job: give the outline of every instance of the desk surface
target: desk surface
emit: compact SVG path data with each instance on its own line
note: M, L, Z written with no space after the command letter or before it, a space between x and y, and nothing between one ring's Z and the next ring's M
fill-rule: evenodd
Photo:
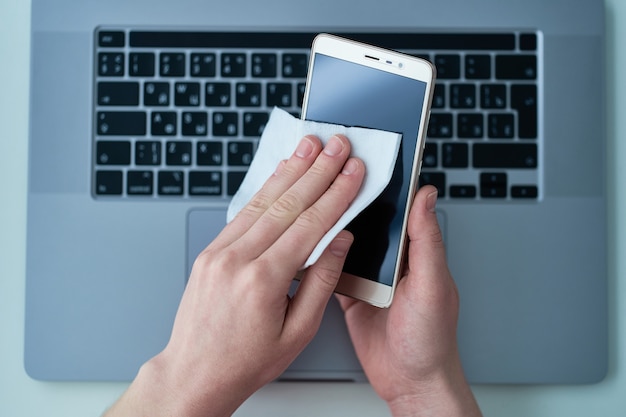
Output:
M24 279L25 275L26 173L28 122L28 99L30 0L0 0L0 77L2 88L0 95L0 230L0 416L97 416L127 387L121 383L45 383L32 380L23 371ZM604 382L587 386L478 386L473 389L486 416L579 416L600 415L604 417L623 416L626 411L626 303L626 257L617 255L626 253L626 222L623 215L626 211L626 165L621 162L626 159L626 79L617 75L626 73L626 3L621 0L607 0L607 85L609 178L610 212L609 260L610 282L610 370ZM256 394L237 411L237 416L321 415L326 416L379 416L388 414L386 406L366 384L283 384L270 384Z

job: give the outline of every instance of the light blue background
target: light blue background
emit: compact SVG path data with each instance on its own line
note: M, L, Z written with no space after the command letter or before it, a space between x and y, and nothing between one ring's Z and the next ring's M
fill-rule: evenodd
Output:
M30 0L0 0L0 417L40 416L52 417L97 416L122 393L127 385L120 383L45 383L32 380L23 371L23 348L27 155ZM517 416L626 417L626 255L626 223L623 215L626 211L626 36L626 0L607 0L607 94L609 206L609 235L610 345L609 372L607 378L599 384L583 386L478 386L473 389L486 416ZM386 407L366 384L272 384L258 392L237 412L236 416L381 416L389 414ZM594 65L586 62L580 65Z

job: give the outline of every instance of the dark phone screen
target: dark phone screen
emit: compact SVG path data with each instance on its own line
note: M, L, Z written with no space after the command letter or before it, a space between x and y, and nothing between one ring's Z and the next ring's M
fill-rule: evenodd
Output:
M423 82L321 54L315 54L308 96L306 119L316 121L371 128L402 133L402 140L394 172L390 183L379 197L348 225L347 229L356 236L344 266L344 271L368 279L391 285L401 237L404 209L407 203L413 161L418 135L419 125L427 84Z

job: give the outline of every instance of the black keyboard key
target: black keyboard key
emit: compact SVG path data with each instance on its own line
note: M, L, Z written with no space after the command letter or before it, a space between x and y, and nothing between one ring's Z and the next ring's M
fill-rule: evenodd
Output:
M99 195L121 195L123 191L123 175L122 171L96 171L96 177L95 192Z
M127 194L130 195L144 195L144 196L153 194L153 184L154 180L152 171L129 171L127 175Z
M144 105L149 106L169 106L170 102L170 84L163 82L148 82L144 84Z
M122 136L144 136L146 133L146 113L138 111L128 112L97 112L97 135Z
M533 199L538 197L538 191L537 186L533 185L517 185L511 187L511 196L514 198L528 198Z
M537 35L533 33L529 33L527 34L521 34L520 37L520 49L524 51L533 51L537 49Z
M191 165L191 158L192 146L191 142L183 141L170 141L166 143L166 164L174 166L186 166Z
M129 53L129 76L141 76L150 77L154 76L155 72L155 55L152 53Z
M456 79L460 78L461 73L460 66L460 55L444 54L435 55L434 64L436 68L437 74L437 78L442 79Z
M139 105L139 84L135 82L99 82L97 85L97 99L98 105L105 106L135 106Z
M537 77L537 59L535 55L497 55L495 60L496 64L496 79L513 80L535 80Z
M182 136L206 136L208 133L208 117L206 112L182 112Z
M473 84L450 84L450 107L455 108L468 109L476 107L476 86Z
M123 31L103 31L98 33L98 45L101 47L123 47L125 44L125 35Z
M445 107L446 103L446 86L443 84L436 83L433 94L432 104L432 108L441 108Z
M422 160L422 166L426 168L433 168L437 167L438 163L438 147L437 143L427 142L424 149Z
M177 112L153 112L151 118L151 134L154 136L172 136L176 135L177 129Z
M100 165L130 165L130 142L126 141L98 141L96 145L96 163Z
M192 82L177 82L174 86L174 102L176 106L181 107L194 107L200 105L200 84Z
M537 138L537 133L538 129L537 124L537 85L523 84L511 86L511 107L518 111L518 136L523 139L532 139Z
M465 77L468 79L489 79L491 76L491 57L488 55L479 55L465 55Z
M268 107L272 107L276 106L283 107L292 107L292 85L288 83L268 83L266 88L267 90L266 98Z
M160 75L166 77L181 77L185 75L185 53L161 53L159 59Z
M507 195L507 177L506 173L482 173L480 176L480 189L481 197L486 198L505 198Z
M261 83L247 83L237 83L236 88L236 105L239 107L257 107L261 106Z
M238 135L238 113L234 112L214 112L212 119L212 132L214 136L223 136L230 137Z
M429 121L428 128L427 136L430 138L451 138L453 133L453 129L452 125L453 123L452 114L448 113L431 113Z
M184 175L183 171L159 171L158 174L158 194L163 196L174 195L183 195L184 189Z
M103 76L109 76L120 77L124 75L125 63L125 58L124 53L120 52L102 52L98 54L98 75Z
M459 198L476 198L476 186L472 185L451 185L450 188L450 197Z
M483 137L484 133L484 121L483 114L479 113L459 113L457 116L457 134L459 138L479 138Z
M513 138L515 132L514 127L514 118L513 114L507 113L496 113L488 115L488 138L499 138L504 139Z
M253 142L248 142L238 141L236 142L229 142L228 145L227 160L229 166L249 166L252 160L254 154L253 149Z
M197 164L204 166L217 166L222 165L223 159L222 142L216 142L202 141L197 143L197 152L196 150L197 158Z
M218 196L222 194L222 173L218 171L194 171L189 173L189 195L198 196Z
M469 164L468 155L468 150L469 148L467 143L443 143L441 149L442 147L442 166L448 168L467 168Z
M208 82L205 87L205 105L211 107L226 107L230 106L231 102L231 83L213 82Z
M229 196L233 196L239 188L244 178L245 178L246 172L232 171L227 173L227 193Z
M277 75L277 58L276 54L270 53L256 53L252 55L252 77L275 78Z
M483 84L480 89L481 91L481 107L485 109L502 109L506 107L507 103L507 89L505 84Z
M264 129L269 119L269 114L265 112L246 112L243 116L243 136L257 137L261 136Z
M151 165L156 166L161 164L161 142L157 141L137 141L135 144L135 165Z
M525 143L521 144L517 143L475 143L472 150L473 156L473 166L477 168L512 168L531 169L537 167L537 145Z
M190 56L190 75L193 77L215 77L216 73L216 57L215 53L192 53Z
M446 180L445 173L441 172L422 172L419 179L419 183L420 187L427 184L435 186L438 190L438 197L445 197L446 193Z
M246 55L243 53L223 53L221 56L221 75L224 77L246 77Z
M289 53L283 54L282 67L282 73L283 77L290 78L304 78L307 76L308 66L308 58L307 54L295 53Z

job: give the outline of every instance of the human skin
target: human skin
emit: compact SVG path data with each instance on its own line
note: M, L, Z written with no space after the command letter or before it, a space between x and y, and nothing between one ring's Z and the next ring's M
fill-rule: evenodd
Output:
M353 238L347 230L339 233L315 264L303 271L299 285L292 298L288 294L292 280L321 238L336 222L356 196L365 174L365 167L360 159L350 158L350 142L343 136L333 137L324 148L317 137L306 136L288 160L280 163L273 175L251 201L197 258L177 313L170 340L163 351L145 363L127 390L106 413L106 417L135 416L163 416L194 417L229 416L254 392L280 375L312 339L319 328L325 307L335 288ZM456 344L456 324L458 312L458 294L446 264L444 247L434 211L437 195L435 187L425 186L416 195L409 219L409 259L405 274L398 286L391 309L382 309L338 295L357 354L374 389L388 404L393 416L480 416L480 412L463 374Z
M373 388L388 404L393 416L480 416L481 412L465 379L458 352L456 335L459 301L458 291L447 266L444 245L435 211L438 190L431 186L424 186L417 193L410 214L408 225L409 246L408 251L408 264L395 292L393 303L389 309L381 309L345 296L338 296L357 355Z
M196 260L178 310L169 343L162 352L144 364L128 389L106 415L111 416L228 416L255 391L280 375L304 348L317 332L327 303L338 281L353 236L346 231L339 233L315 264L304 271L296 293L291 297L287 294L293 278L324 234L335 224L357 194L365 174L363 161L350 157L350 143L345 136L335 136L323 147L318 137L306 136L289 159L281 163L262 188Z

